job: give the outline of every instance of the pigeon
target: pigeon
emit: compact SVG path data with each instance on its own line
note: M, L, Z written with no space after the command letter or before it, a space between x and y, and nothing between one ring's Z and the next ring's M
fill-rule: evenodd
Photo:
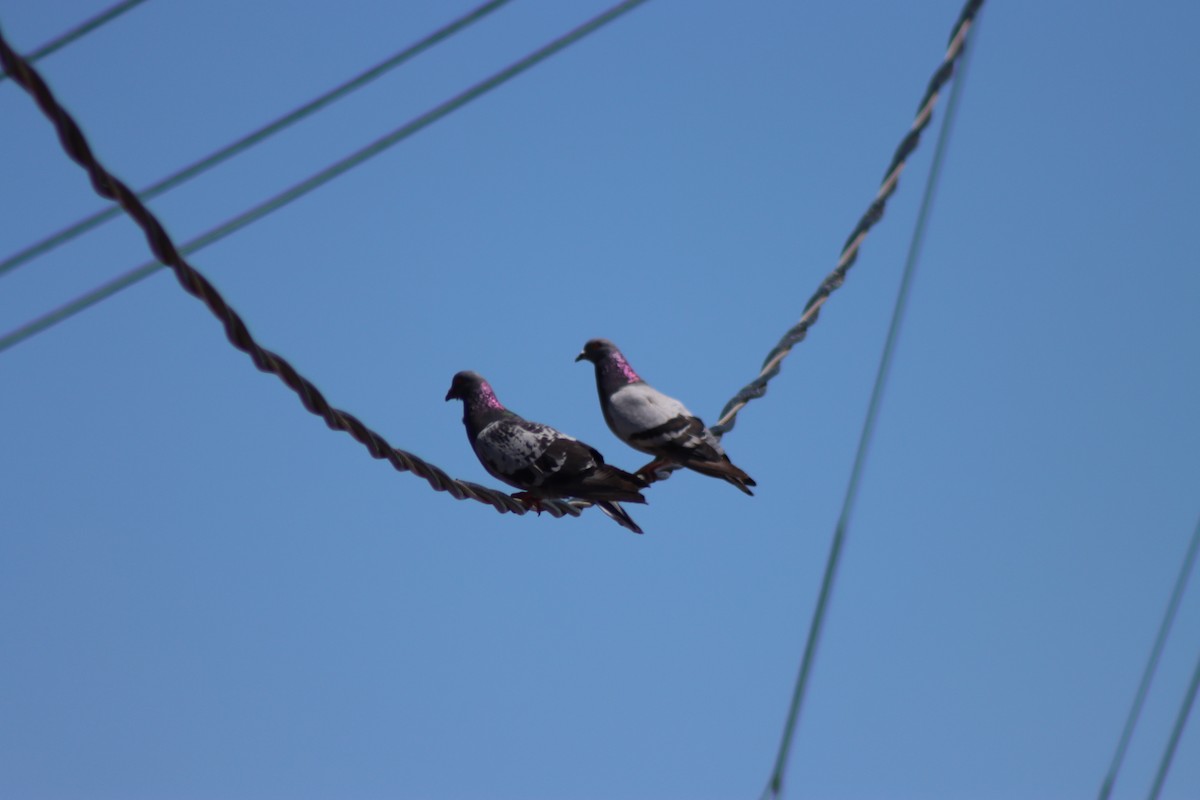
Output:
M462 371L455 375L445 400L461 399L464 406L463 420L470 444L486 471L503 482L522 490L512 495L540 512L540 500L569 497L589 500L619 524L639 534L644 533L618 502L646 503L640 490L648 485L644 479L606 464L601 454L592 447L547 425L526 420L503 406L486 380L476 372Z
M637 472L646 477L669 464L677 464L705 475L724 479L746 494L754 496L748 487L757 485L754 480L730 461L716 436L679 401L660 392L643 381L612 342L605 339L589 340L575 360L588 360L594 364L598 391L603 415L609 427L619 439L637 450L653 455L657 458Z

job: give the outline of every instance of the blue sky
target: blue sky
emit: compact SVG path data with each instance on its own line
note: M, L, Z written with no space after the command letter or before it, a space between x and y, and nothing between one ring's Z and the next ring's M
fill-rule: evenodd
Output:
M303 410L291 393L227 344L217 322L165 272L0 355L0 642L0 795L27 798L756 798L770 770L933 146L930 134L909 164L888 212L814 330L725 440L731 456L759 482L756 498L692 473L652 488L636 537L592 510L578 519L501 515L395 472ZM1200 507L1200 280L1191 233L1200 210L1194 5L988 3L789 772L788 798L1093 798L1103 776ZM650 3L324 188L192 258L268 347L286 356L338 406L456 476L493 485L468 448L457 404L441 400L458 369L481 371L510 408L588 441L626 469L643 462L603 426L589 365L571 362L588 337L613 338L642 375L711 421L799 314L871 197L941 55L959 3ZM470 3L151 1L38 65L108 167L134 187L148 184L350 77L469 8ZM600 11L605 3L519 0L360 92L150 205L183 242L387 132ZM0 249L5 255L103 206L30 99L9 80L0 85ZM0 328L4 332L147 259L144 240L125 218L0 278ZM1114 798L1144 796L1200 647L1200 586L1186 597ZM107 2L0 3L5 36L26 52L106 6ZM1200 789L1200 724L1192 720L1162 797L1194 797Z

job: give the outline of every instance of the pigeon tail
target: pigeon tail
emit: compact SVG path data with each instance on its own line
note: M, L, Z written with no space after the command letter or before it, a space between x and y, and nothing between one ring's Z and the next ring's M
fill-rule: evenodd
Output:
M639 476L629 473L607 464L600 464L593 473L582 480L579 485L568 493L573 496L598 502L603 501L619 501L645 504L647 501L640 491L649 484Z
M637 534L643 534L643 530L638 526L630 516L617 502L611 501L601 501L596 503L597 508L620 525L628 529Z
M756 482L746 473L726 459L719 461L707 461L689 460L683 463L683 466L707 476L720 478L730 483L749 496L755 495L747 486L756 486Z

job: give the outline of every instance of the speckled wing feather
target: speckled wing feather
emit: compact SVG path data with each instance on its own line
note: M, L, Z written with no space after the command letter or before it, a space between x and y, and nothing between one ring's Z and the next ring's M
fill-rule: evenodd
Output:
M547 425L529 421L511 415L488 424L479 434L474 445L478 457L488 471L497 478L521 489L548 496L572 496L595 500L612 500L644 503L645 499L640 494L641 483L632 476L606 464L600 453L589 446Z
M474 443L476 454L489 473L502 480L520 488L528 489L541 486L549 476L563 469L566 465L568 454L562 442L575 440L546 425L527 421L510 414L507 418L493 421L481 430Z
M642 478L605 464L602 455L593 448L547 425L526 420L505 408L499 401L489 383L478 373L463 370L455 375L445 400L463 400L463 421L472 449L489 474L522 491L520 496L535 508L540 499L571 497L592 501L606 514L623 526L637 533L643 532L617 502L646 503L641 491L647 484Z

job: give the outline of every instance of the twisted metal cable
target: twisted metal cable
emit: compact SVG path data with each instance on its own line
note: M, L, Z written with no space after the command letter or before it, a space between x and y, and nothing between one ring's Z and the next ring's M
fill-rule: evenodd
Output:
M800 319L780 340L768 354L758 375L729 400L711 429L718 438L733 429L739 412L752 400L765 395L769 381L780 372L782 362L796 344L804 340L810 327L817 321L822 307L831 294L843 284L847 272L855 262L862 242L872 227L882 218L887 201L898 185L899 176L912 152L916 149L922 132L929 122L941 88L952 76L966 37L984 0L968 0L955 24L942 62L932 76L909 131L896 150L875 197L844 244L836 266L808 301Z
M35 62L55 52L145 1L146 0L123 0L42 45L24 56L30 63ZM0 83L9 77L7 70L0 72Z
M897 187L899 176L908 158L918 145L921 133L928 124L941 87L953 76L956 61L962 52L966 36L984 0L968 0L954 26L943 61L932 76L909 131L898 147L874 199L845 243L835 269L827 276L806 304L800 320L788 330L767 356L759 374L726 403L718 420L708 428L719 439L735 427L737 415L750 401L765 395L769 381L781 371L781 364L794 346L805 339L809 328L817 321L821 308L832 292L841 286L849 269L856 261L861 244L867 233L882 217L887 200ZM681 468L677 463L659 466L648 478L652 483L668 479ZM0 350L5 343L0 338Z
M500 513L524 514L529 510L523 503L507 494L481 485L452 478L439 468L410 453L397 449L351 414L330 405L321 392L281 356L260 346L251 336L245 323L204 276L187 263L162 225L129 187L110 173L98 162L77 123L59 103L37 71L13 50L0 31L0 63L13 79L25 89L55 126L62 146L67 155L87 171L94 190L103 197L116 201L142 227L151 251L164 264L171 267L184 290L202 301L223 324L228 339L237 348L248 354L259 370L276 375L295 392L307 410L323 418L330 429L347 433L366 447L373 458L387 460L397 471L413 473L426 480L433 489L446 492L456 499L470 499L493 506ZM585 501L543 501L542 508L555 517L578 516L589 503Z
M220 149L180 169L138 192L139 197L144 203L188 181L366 85L511 1L509 0L489 0L370 68ZM110 206L94 213L0 260L0 276L97 227L121 214L120 207Z
M773 769L762 795L763 800L776 800L780 797L793 739L797 728L825 621L863 471L884 395L926 229L966 74L967 61L963 60L961 76L954 82L937 139L934 153L896 296L891 319L860 434L847 486L832 538L816 604L814 609ZM958 44L959 49L964 48L966 33L960 16L959 30L964 38Z

